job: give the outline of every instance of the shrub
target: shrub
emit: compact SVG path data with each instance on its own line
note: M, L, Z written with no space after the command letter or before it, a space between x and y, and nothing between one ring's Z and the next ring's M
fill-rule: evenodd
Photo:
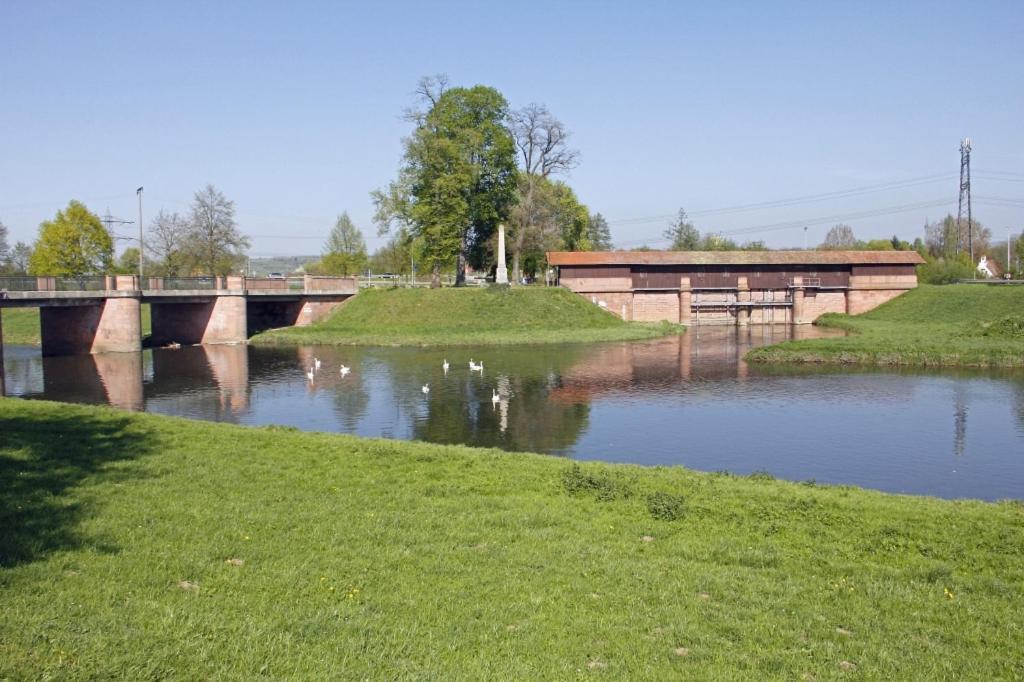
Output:
M564 489L571 494L591 494L599 500L608 501L620 498L625 498L631 496L631 490L623 483L614 479L610 475L586 472L579 464L575 464L563 472L562 481Z
M677 495L665 492L656 492L647 496L647 507L650 514L655 519L667 521L673 521L683 517L685 511L684 499L681 495Z
M917 274L919 282L929 284L950 284L962 279L971 279L977 276L974 266L965 260L943 259L936 259L917 266Z

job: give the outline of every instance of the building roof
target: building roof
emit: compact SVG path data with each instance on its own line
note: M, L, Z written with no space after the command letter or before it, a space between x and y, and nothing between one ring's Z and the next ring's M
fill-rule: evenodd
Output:
M620 251L598 252L547 252L549 264L561 266L658 265L914 265L926 262L917 251L864 251L812 250L808 251Z

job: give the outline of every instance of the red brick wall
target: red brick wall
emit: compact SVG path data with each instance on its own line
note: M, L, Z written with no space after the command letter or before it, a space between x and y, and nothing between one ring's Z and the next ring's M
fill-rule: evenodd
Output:
M653 292L636 292L633 296L633 320L648 322L666 321L679 323L679 297L677 293Z

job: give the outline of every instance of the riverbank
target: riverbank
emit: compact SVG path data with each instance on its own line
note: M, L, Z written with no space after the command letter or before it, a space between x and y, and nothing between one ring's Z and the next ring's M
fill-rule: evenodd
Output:
M255 335L249 342L258 345L302 345L451 346L562 343L639 340L680 333L679 325L629 323L566 290L557 288L489 288L407 289L363 290L327 319L307 327L291 327L272 330Z
M1024 367L1024 286L965 285L923 285L867 313L856 316L826 314L815 323L820 326L845 329L850 335L835 338L791 341L752 350L745 359L752 362L788 362L898 366Z
M603 674L623 678L834 678L844 673L882 679L1019 678L1024 660L1016 639L1024 624L1023 505L894 496L858 489L620 465L574 464L555 457L207 423L82 406L0 399L0 524L5 530L0 541L0 677L80 679L98 677L334 678L557 679Z
M18 345L41 345L40 318L38 308L5 308L0 311L2 316L3 338L3 343ZM145 303L141 308L143 336L148 335L151 329L150 306Z
M8 344L31 345L39 345L41 342L39 317L38 308L6 308L1 310L3 342Z

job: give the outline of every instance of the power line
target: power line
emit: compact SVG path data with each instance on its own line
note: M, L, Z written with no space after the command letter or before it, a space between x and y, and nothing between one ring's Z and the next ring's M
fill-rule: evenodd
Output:
M957 177L955 173L941 173L846 189L774 200L734 205L725 207L687 212L690 217L719 215L771 208L786 207L803 203L813 203L833 199L850 197L928 184ZM663 214L652 216L611 220L608 224L619 225L637 224L675 218L677 214Z
M751 234L759 232L767 232L798 228L806 226L824 224L835 222L888 215L927 208L952 205L952 201L946 198L927 201L898 205L862 211L811 218L758 225L722 231L714 233L722 236ZM672 240L662 237L633 240L619 243L623 245L668 242Z

